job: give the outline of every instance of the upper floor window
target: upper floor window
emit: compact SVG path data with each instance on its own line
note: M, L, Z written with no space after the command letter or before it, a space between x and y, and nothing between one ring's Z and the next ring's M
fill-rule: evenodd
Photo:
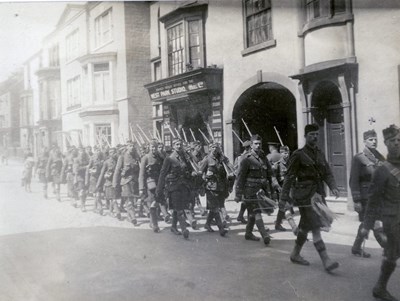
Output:
M350 0L305 0L306 18L308 22L321 18L332 17L337 14L344 13L349 9L349 5L345 3Z
M162 76L161 71L161 61L156 61L158 62L154 62L154 81L160 80Z
M168 66L169 76L177 75L190 70L204 66L203 41L203 28L202 30L203 23L201 18L189 18L191 19L186 19L172 26L167 29L167 42L168 46L167 50L168 54Z
M78 57L79 53L79 38L78 33L79 35L79 31L78 29L74 31L66 37L66 57L67 61L70 61L75 58Z
M48 49L49 61L49 66L52 67L58 67L59 65L59 46L58 44Z
M81 91L80 86L81 88L80 81L80 76L77 76L67 81L67 110L72 108L79 107L81 103L80 96Z
M95 19L95 47L99 47L107 43L112 40L112 10L110 9Z
M245 22L246 48L251 47L262 43L272 39L271 7L271 0L244 0L245 18Z
M111 83L110 74L109 63L104 63L102 64L95 64L94 66L93 73L94 81L93 79L94 85L94 101L97 102L111 102L112 95L111 90Z

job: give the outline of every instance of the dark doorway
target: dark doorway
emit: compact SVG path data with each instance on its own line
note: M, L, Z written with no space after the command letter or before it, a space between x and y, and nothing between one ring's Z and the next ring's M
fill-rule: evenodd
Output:
M297 149L297 132L296 109L296 103L295 98L288 89L276 83L268 82L253 87L243 93L237 101L233 111L233 118L234 122L233 129L236 131L243 141L250 138L249 134L244 125L242 119L246 122L252 134L260 134L263 140L263 150L268 153L267 142L272 142L281 143L274 128L276 128L284 145L288 145L292 151ZM240 143L237 138L233 135L233 143L235 158L241 151Z
M344 132L344 120L342 104L342 98L338 88L333 82L324 81L317 85L313 92L312 103L312 110L314 119L320 126L320 147L325 153L328 161L330 165L341 195L342 196L347 196L347 183L346 164L345 141L346 138Z

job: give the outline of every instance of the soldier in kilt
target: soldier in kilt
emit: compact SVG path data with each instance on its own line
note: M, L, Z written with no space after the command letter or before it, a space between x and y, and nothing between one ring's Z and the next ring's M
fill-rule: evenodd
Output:
M137 220L135 210L135 201L139 193L138 188L139 165L140 159L138 151L134 146L133 142L129 141L126 146L125 152L120 155L118 159L116 168L113 177L113 187L116 188L120 185L121 187L121 198L125 198L125 203L124 207L128 215L128 219L133 225L137 225Z
M77 149L73 146L69 148L65 158L63 162L62 175L62 183L66 183L67 185L67 194L68 198L71 198L75 200L77 199L77 195L74 188L74 183L73 162L75 158L76 158L78 154Z
M96 190L99 191L104 190L104 197L107 203L111 204L109 207L111 215L112 215L120 220L122 219L120 209L118 205L117 198L118 200L119 195L118 191L119 187L115 188L113 187L112 182L118 158L118 156L115 148L110 148L108 152L108 158L104 161L96 186Z
M39 155L35 170L39 178L39 182L42 183L43 191L43 195L47 200L48 196L47 191L48 183L47 179L46 174L47 163L49 158L49 153L47 149L48 148L44 148L41 154Z
M211 222L215 219L217 225L221 236L225 236L228 231L224 227L220 214L220 208L224 206L225 199L229 196L229 185L226 171L224 165L229 163L228 158L223 155L219 143L211 143L209 146L209 153L200 164L200 171L202 174L205 181L205 187L207 202L207 210L209 210L205 226L205 229L209 232L214 232L211 226Z
M103 154L99 148L95 146L93 155L90 158L89 163L87 167L85 178L85 184L88 188L88 192L94 196L95 200L94 208L94 212L98 213L101 215L103 214L103 210L102 195L103 191L102 186L97 187L98 180L104 161Z
M379 165L373 174L368 194L369 196L364 218L363 227L360 232L362 237L366 238L369 232L373 227L376 219L382 219L384 232L387 237L387 242L384 248L384 254L381 266L379 277L372 291L373 296L382 300L390 301L394 301L398 300L387 291L387 284L396 267L396 263L400 255L400 153L400 128L394 124L383 130L384 142L388 150L387 161Z
M87 167L89 163L89 156L83 147L79 147L78 154L76 158L75 157L73 162L74 184L74 188L77 194L80 201L81 212L86 212L86 205L85 207L87 192L87 188L85 184L86 172ZM77 203L75 199L72 206L77 207Z
M62 177L63 157L60 149L56 144L51 151L49 157L49 159L47 163L46 172L46 176L48 180L52 182L53 188L53 193L55 193L57 201L61 202L60 191L60 186L62 181Z
M314 245L320 256L325 270L329 272L339 267L339 263L330 259L320 232L321 227L325 226L317 214L313 209L311 203L311 199L316 193L321 195L324 203L325 191L324 182L328 185L334 195L339 198L339 193L331 170L326 160L324 155L317 146L319 135L319 126L316 124L310 124L305 126L305 135L306 145L302 148L295 151L289 159L287 174L284 181L280 198L280 202L290 202L291 200L289 193L292 189L292 199L299 208L301 218L299 224L299 229L294 248L289 258L293 263L303 265L309 265L309 262L303 258L300 254L302 247L307 240L308 232L312 231Z
M181 235L183 233L185 239L189 239L189 231L186 226L185 214L185 210L189 210L190 205L193 196L192 192L192 177L197 175L193 168L188 160L187 155L182 147L182 141L178 138L174 138L172 142L173 150L170 156L165 158L161 169L156 191L156 196L158 199L163 197L164 192L169 200L170 209L173 209L171 233L172 232L177 235ZM182 231L181 233L177 228L178 220Z
M261 190L267 197L271 197L271 191L280 189L279 185L273 175L272 168L263 151L262 150L262 138L258 135L253 135L251 138L251 151L247 153L240 163L236 185L236 194L235 201L238 202L242 201L243 196L247 202L248 218L245 237L246 240L259 241L260 239L253 234L254 225L256 225L263 239L264 245L269 245L271 238L261 216L265 209L267 213L274 209L264 208L264 204L260 206L258 202L259 196L257 195Z

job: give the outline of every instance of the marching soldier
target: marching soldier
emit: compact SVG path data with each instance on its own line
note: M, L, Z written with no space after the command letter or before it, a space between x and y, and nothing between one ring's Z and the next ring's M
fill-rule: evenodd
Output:
M46 174L47 163L49 158L49 153L47 149L48 148L44 148L41 154L39 155L38 160L36 166L36 174L38 174L39 178L39 182L43 184L43 195L47 200L48 196L47 191L48 183L47 179Z
M287 166L289 158L289 147L287 146L281 146L279 152L280 150L281 158L276 163L272 165L272 168L279 184L282 188L287 171ZM286 204L282 203L279 203L279 209L277 214L277 218L275 222L275 230L280 231L286 231L286 229L282 226L282 222L285 217L285 214Z
M125 204L124 206L127 212L129 222L136 226L137 224L137 220L135 210L135 199L138 195L138 182L140 158L137 150L132 142L128 141L126 145L126 151L119 156L113 178L113 186L115 189L119 185L121 185L121 198L125 198Z
M205 191L204 193L203 181L201 177L202 176L196 176L194 179L194 187L193 191L194 197L194 202L193 207L194 207L196 204L199 209L202 216L206 216L207 212L203 207L200 200L200 195L204 196ZM204 156L203 152L202 151L202 146L200 142L201 141L195 141L191 143L191 150L190 154L192 159L194 163L198 165L203 160ZM191 209L193 209L194 212L194 208Z
M269 245L271 238L267 229L266 229L261 215L262 211L258 204L259 203L254 201L258 198L257 194L260 190L270 197L273 189L279 189L279 185L272 173L272 169L270 164L261 148L262 148L262 138L258 135L253 135L251 138L251 151L246 154L240 164L236 186L236 194L235 201L238 202L242 201L243 196L248 202L247 206L248 214L248 222L246 226L245 240L259 241L261 239L252 234L255 223L262 237L265 245Z
M80 207L82 212L86 212L86 206L85 208L86 198L86 193L87 193L85 184L86 170L89 163L89 157L84 148L79 146L78 150L78 154L76 158L74 158L73 165L74 180L74 184L75 192L78 197L80 201ZM73 205L77 209L77 204L76 199Z
M109 153L108 157L104 162L99 175L96 186L96 191L104 190L104 196L106 203L110 204L109 208L112 215L121 221L121 214L120 209L117 202L118 194L118 187L116 188L113 187L112 183L115 170L117 164L118 156L115 148L110 148L108 152Z
M373 173L377 167L381 165L385 158L377 151L377 135L374 130L370 130L363 133L364 143L365 147L363 151L353 157L352 162L349 182L353 199L355 212L358 212L359 220L361 222L357 232L357 235L351 250L352 254L366 258L370 258L370 254L362 250L363 239L360 234L360 232L363 226L363 222L368 198L368 188L369 188ZM374 234L378 242L381 241L381 233L374 228Z
M228 231L224 227L219 211L224 205L225 200L229 195L229 184L227 178L227 174L225 170L224 164L228 164L229 162L228 158L223 155L221 151L219 143L211 143L209 146L209 153L200 164L200 170L206 183L205 185L207 202L207 208L209 211L205 225L205 229L209 232L214 232L211 226L212 219L215 219L217 225L221 236L225 236Z
M159 203L157 202L162 199L155 199L156 187L160 173L161 168L163 161L157 150L158 144L155 140L150 145L149 149L149 153L143 156L141 160L140 166L139 181L139 191L141 196L146 196L145 200L147 204L150 211L150 225L155 233L161 232L158 226L157 208ZM165 206L160 204L165 217L168 215Z
M62 183L66 182L67 186L67 196L75 200L77 199L77 195L75 190L74 187L74 181L73 164L74 160L77 156L78 154L76 148L73 146L68 149L68 152L65 159L63 163L62 174Z
M307 239L308 232L312 230L314 245L320 256L324 266L325 270L329 272L338 267L339 263L331 260L327 253L326 248L321 236L320 229L323 225L311 206L311 199L316 192L324 198L325 194L324 187L324 182L328 185L334 195L338 198L339 194L336 183L329 166L323 154L317 146L319 134L319 126L316 124L310 124L305 126L305 135L306 145L302 148L295 151L289 159L287 175L284 181L280 198L284 202L290 202L289 192L292 187L292 196L295 204L299 206L300 215L301 217L297 237L294 248L289 258L293 263L303 265L309 265L309 262L303 258L300 254L301 249Z
M251 151L251 143L249 140L245 140L242 145L244 149L243 153L239 155L236 159L234 163L234 168L236 176L238 175L239 169L240 164L244 157L245 158L247 156L245 155ZM237 221L242 223L243 224L247 224L247 220L244 218L244 214L247 208L246 203L243 201L242 200L239 213L237 217Z
M97 183L100 175L104 160L103 158L103 154L99 148L95 146L93 155L90 157L86 172L85 179L85 186L88 187L88 192L94 196L95 200L94 212L98 212L101 216L103 213L103 204L101 199L103 190L101 186L97 188Z
M161 170L156 190L156 194L157 198L161 198L165 190L170 203L170 207L173 211L171 232L177 235L183 234L185 239L189 239L189 231L186 226L185 215L185 210L189 209L189 205L191 201L192 193L191 194L192 186L192 176L198 175L193 169L182 147L182 141L178 138L174 138L172 142L173 150L170 156L165 158ZM182 231L181 233L177 228L177 224L178 220Z
M46 178L50 181L52 181L55 194L56 194L56 199L61 202L60 191L60 187L62 175L63 159L61 151L58 146L55 145L50 153L46 168Z
M400 128L395 125L392 125L383 130L384 142L388 151L387 161L383 162L382 166L378 166L373 175L371 183L369 187L369 196L364 218L363 227L361 230L361 236L365 239L368 235L368 231L373 228L376 219L382 219L384 232L387 237L387 242L384 248L384 254L379 277L372 291L374 297L389 301L394 301L398 300L387 291L387 284L396 267L396 262L400 255L400 154Z

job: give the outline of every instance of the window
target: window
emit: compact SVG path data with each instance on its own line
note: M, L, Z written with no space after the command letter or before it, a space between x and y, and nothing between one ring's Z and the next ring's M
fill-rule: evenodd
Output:
M200 17L195 18L193 17L184 20L167 29L168 57L168 66L169 76L177 75L195 68L199 68L204 66L203 41L203 28L202 30L203 23Z
M109 124L96 124L95 127L95 132L96 138L95 136L95 141L101 141L107 144L110 144L111 146L111 125Z
M79 107L81 103L80 96L81 89L80 88L80 76L77 76L67 81L67 110Z
M110 9L95 19L95 47L99 47L103 45L112 40L112 13L111 9Z
M305 5L307 21L311 21L315 19L327 17L331 17L337 14L346 12L346 0L306 0Z
M246 40L246 47L251 47L262 43L272 39L271 7L271 3L270 0L245 0L244 5L245 12Z
M163 115L163 108L162 104L158 104L153 106L153 117L162 117Z
M167 134L165 134L164 137L164 145L167 146L171 146L171 135Z
M214 141L219 143L222 144L222 131L220 130L213 130Z
M59 97L59 91L58 86L59 82L53 80L48 82L48 86L49 92L48 90L49 100L49 119L56 119L58 116L58 108L57 108Z
M59 65L59 46L58 44L52 47L48 50L49 58L49 66L52 67L58 67Z
M94 101L98 103L111 102L112 95L111 90L111 84L109 67L109 63L106 63L102 64L95 64L94 66L94 70L93 74L94 78Z
M70 61L79 56L79 39L78 35L79 31L78 29L74 31L66 37L66 57L67 61Z
M156 61L158 62L154 62L154 81L160 80L162 75L161 74L161 61Z

